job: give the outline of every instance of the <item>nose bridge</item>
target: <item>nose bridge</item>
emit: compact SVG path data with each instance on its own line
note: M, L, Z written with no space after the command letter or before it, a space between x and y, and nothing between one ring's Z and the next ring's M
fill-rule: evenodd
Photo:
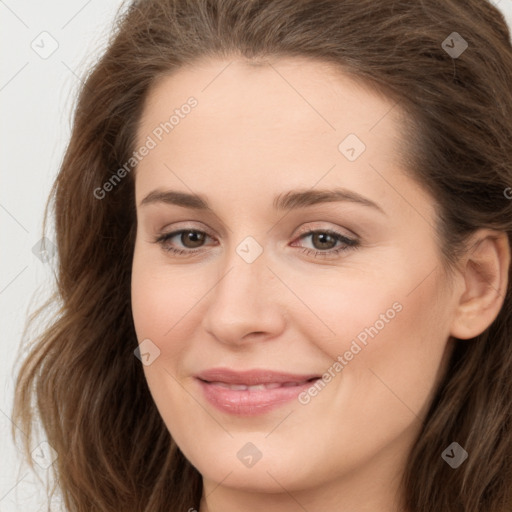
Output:
M216 286L215 295L215 303L223 304L224 313L231 311L235 313L239 306L249 314L248 306L253 310L258 308L261 303L259 297L263 294L270 298L270 291L267 286L270 272L266 266L267 258L263 247L254 237L248 236L237 244L229 248L229 252L226 256L223 267L223 277Z
M281 316L273 287L275 280L273 273L267 268L268 259L262 245L253 237L247 236L242 241L228 249L229 253L225 256L219 277L211 292L212 294L203 320L205 328L221 341L236 343L247 334L255 332L268 334L281 327Z

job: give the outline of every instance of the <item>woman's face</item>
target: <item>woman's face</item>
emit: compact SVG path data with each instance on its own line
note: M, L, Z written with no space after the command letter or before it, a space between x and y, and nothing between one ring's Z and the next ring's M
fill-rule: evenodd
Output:
M136 174L137 231L132 274L132 309L147 381L159 412L183 453L202 474L207 489L221 484L214 494L236 490L302 495L315 489L339 489L342 482L353 481L353 487L344 487L348 500L358 478L373 479L370 494L392 489L423 419L448 353L448 343L456 300L443 275L439 245L434 232L434 200L406 175L398 157L402 147L399 108L321 63L293 58L258 67L236 60L205 61L160 80L149 93L139 128L137 149L145 145Z

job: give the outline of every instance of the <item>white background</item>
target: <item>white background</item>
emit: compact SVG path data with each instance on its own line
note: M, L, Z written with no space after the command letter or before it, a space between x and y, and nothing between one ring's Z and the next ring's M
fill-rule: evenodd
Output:
M36 257L31 249L41 240L43 210L67 143L70 130L71 111L80 78L104 47L114 17L121 4L121 0L47 0L43 2L32 0L0 0L0 43L3 51L0 67L1 142L0 235L1 239L0 306L2 325L0 340L1 357L0 362L0 512L35 512L45 510L44 491L23 463L11 438L11 412L15 365L19 360L18 350L27 314L46 297L48 290L52 288L52 266ZM512 0L494 1L504 13L512 27ZM47 58L42 58L31 46L35 46L40 53L51 50L53 44L59 47ZM39 472L43 476L45 471L42 467ZM52 36L41 35L45 31ZM53 233L51 225L49 235Z

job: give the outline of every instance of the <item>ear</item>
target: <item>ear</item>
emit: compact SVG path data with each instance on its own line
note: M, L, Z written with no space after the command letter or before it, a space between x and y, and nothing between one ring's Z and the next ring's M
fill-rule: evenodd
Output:
M462 291L459 295L451 328L451 335L456 338L463 339L469 339L479 335L487 329L497 317L504 301L507 288L510 263L510 246L505 232L482 229L476 232L470 239L467 252L462 259L460 270L463 281Z

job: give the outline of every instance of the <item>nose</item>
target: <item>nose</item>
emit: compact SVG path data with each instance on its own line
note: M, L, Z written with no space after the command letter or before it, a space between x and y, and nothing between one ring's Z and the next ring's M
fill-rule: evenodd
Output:
M226 257L225 262L213 288L208 295L209 299L202 322L203 328L219 342L235 347L246 344L251 340L267 340L277 337L283 330L285 326L285 317L283 304L279 301L286 297L284 286L267 265L268 261L265 255L265 251L255 260L250 263L246 261L233 249L229 257Z

